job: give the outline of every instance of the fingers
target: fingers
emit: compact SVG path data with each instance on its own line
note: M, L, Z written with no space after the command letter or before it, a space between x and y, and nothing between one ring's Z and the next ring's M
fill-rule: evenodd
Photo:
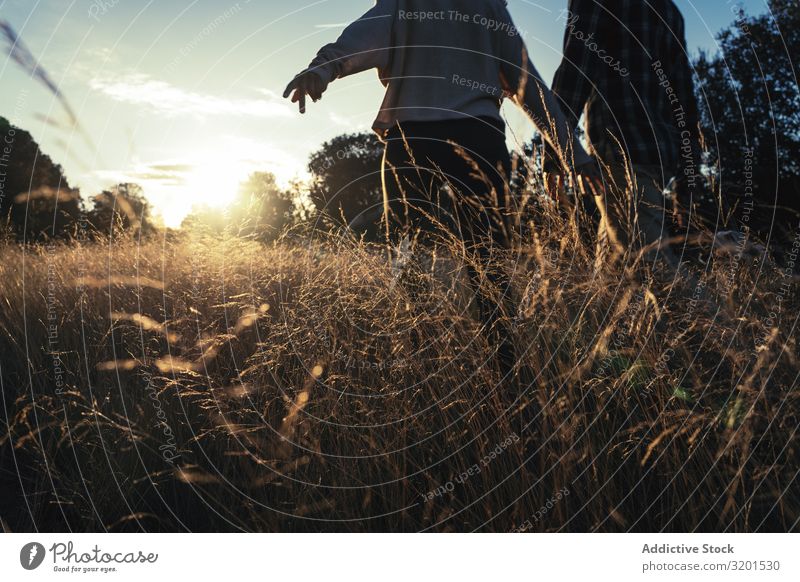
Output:
M556 205L560 206L564 204L568 204L567 195L564 178L562 174L555 172L551 172L547 174L546 185L546 193Z
M588 194L596 195L595 194L593 186L588 178L584 176L579 175L577 179L580 189L582 195L585 196Z
M306 79L305 88L308 95L315 103L319 98L320 96L319 79L318 75L308 74Z
M293 90L297 88L297 77L296 77L288 84L283 94L283 98L287 98L291 94Z
M313 73L303 72L295 77L287 86L283 95L285 98L292 94L291 102L295 103L299 103L299 109L301 114L306 113L306 97L309 96L315 102L321 99L322 94L325 90L325 83L319 76Z
M549 173L547 177L546 183L547 187L547 192L551 199L555 201L558 197L558 188L559 176L554 173Z
M600 196L606 191L601 179L591 176L579 176L579 181L581 185L581 188L584 194L588 193L595 197Z
M301 88L297 88L292 96L291 101L294 103L299 103L299 110L301 114L304 114L306 109L306 95L305 91Z
M606 190L606 185L602 177L595 177L591 179L595 191L595 195L600 195L605 194Z
M564 176L557 172L549 172L547 175L546 184L547 192L554 202L560 202L564 194Z
M602 196L605 192L605 187L602 177L593 173L578 172L574 177L573 183L582 195ZM545 189L547 193L552 199L556 200L560 198L564 185L564 176L556 172L547 172L545 175Z
M325 84L320 76L314 73L308 73L305 86L308 94L314 102L316 102L321 99L322 95L326 89Z
M295 103L299 102L299 110L301 114L304 114L306 110L306 92L307 92L304 81L304 74L301 74L295 77L287 86L282 97L287 98L291 93L291 102Z

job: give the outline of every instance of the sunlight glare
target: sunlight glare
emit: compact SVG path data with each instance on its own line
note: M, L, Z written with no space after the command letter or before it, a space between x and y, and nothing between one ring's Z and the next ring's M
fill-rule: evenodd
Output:
M191 202L191 206L205 206L216 209L223 209L235 200L240 184L248 177L246 168L229 163L223 164L197 163L195 168L187 177L184 191Z
M207 208L223 212L238 196L241 184L255 171L268 171L274 173L278 184L281 188L287 188L292 178L306 178L304 168L292 157L268 147L264 147L247 140L238 141L228 139L220 152L200 151L180 161L191 169L181 176L180 184L151 183L146 188L157 212L166 226L176 228L194 209Z

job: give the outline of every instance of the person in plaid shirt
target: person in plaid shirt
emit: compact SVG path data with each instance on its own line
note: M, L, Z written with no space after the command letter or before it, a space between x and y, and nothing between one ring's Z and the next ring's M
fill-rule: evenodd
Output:
M571 0L559 18L565 22L563 60L555 75L552 86L564 112L576 128L583 114L586 133L592 152L610 167L611 174L603 206L602 236L618 239L618 248L627 247L637 239L640 244L658 246L658 242L670 236L672 219L668 214L663 193L673 178L679 176L681 198L690 198L693 190L700 187L698 113L690 64L687 55L683 17L672 0ZM658 251L672 263L676 258L668 248ZM636 196L620 196L626 190L634 192ZM636 217L635 224L630 224L630 217Z

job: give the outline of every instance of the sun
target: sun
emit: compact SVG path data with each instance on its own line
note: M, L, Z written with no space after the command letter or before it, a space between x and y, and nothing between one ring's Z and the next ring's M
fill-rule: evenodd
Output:
M192 153L159 165L182 169L181 173L171 180L148 183L145 188L156 212L160 215L165 227L178 228L186 217L196 208L205 208L222 212L236 200L242 183L255 172L269 172L275 175L277 184L282 188L288 188L292 180L308 178L304 165L297 158L275 148L247 140L229 138L212 148L202 146L192 151L188 148L181 148Z
M192 171L186 178L184 188L188 202L191 201L191 206L208 207L214 209L224 209L234 201L239 190L240 184L248 177L248 170L241 164L227 163L222 167L204 163L197 163Z
M204 156L182 158L180 161L170 161L169 165L182 168L181 172L167 180L146 181L143 185L154 210L166 227L179 228L185 218L195 210L203 208L223 212L237 197L241 183L245 181L252 171L251 165L244 161L236 160L234 154L223 160Z

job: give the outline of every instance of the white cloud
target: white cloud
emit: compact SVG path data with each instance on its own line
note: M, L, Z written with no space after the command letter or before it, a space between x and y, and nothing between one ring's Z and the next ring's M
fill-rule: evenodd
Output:
M334 112L329 112L328 116L330 120L334 125L344 127L352 128L354 125L353 121L350 119L340 115Z
M238 115L262 118L291 117L291 110L287 104L280 101L274 94L264 91L268 99L247 99L222 97L185 90L164 81L154 79L144 74L130 74L123 76L104 78L95 78L90 81L91 88L117 101L137 105L146 106L159 113L169 116L187 115L198 116Z

